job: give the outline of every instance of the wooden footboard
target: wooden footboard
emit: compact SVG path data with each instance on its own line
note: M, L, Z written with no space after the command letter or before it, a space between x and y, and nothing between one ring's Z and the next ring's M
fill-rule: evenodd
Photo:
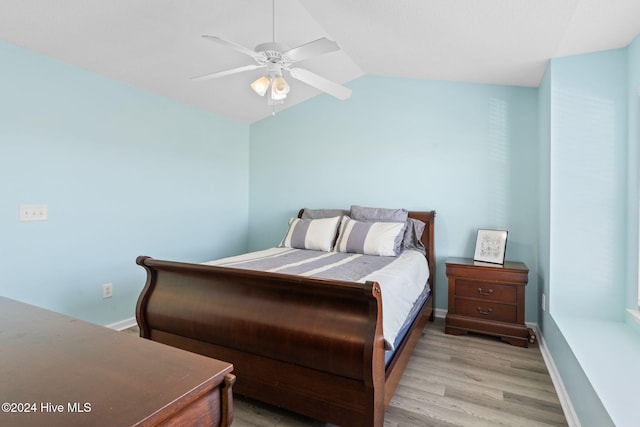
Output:
M233 363L237 381L234 387L235 392L339 425L380 426L383 420L385 380L380 288L377 283L369 282L362 284L218 267L156 260L140 256L136 261L148 271L148 281L138 301L136 313L143 337Z

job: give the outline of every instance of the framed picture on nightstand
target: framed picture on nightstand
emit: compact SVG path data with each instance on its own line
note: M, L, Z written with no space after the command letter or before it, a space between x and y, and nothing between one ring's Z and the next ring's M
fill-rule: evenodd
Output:
M478 229L474 257L474 261L478 261L499 264L504 264L505 253L508 233L506 230L496 230Z

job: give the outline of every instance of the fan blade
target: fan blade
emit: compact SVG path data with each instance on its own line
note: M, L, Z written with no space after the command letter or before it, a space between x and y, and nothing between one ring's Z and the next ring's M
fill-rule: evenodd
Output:
M312 57L322 55L330 52L337 51L341 49L337 42L324 38L318 39L291 49L282 55L293 62L301 61Z
M329 94L339 99L344 100L348 99L351 96L352 90L329 80L303 68L293 68L288 70L292 77L305 83L313 87Z
M215 36L203 35L202 37L208 40L215 42L219 44L233 49L239 52L249 56L257 60L265 55L235 43Z
M263 65L254 64L245 66L223 71L202 75L203 76L192 77L191 80L195 81L199 81L217 78L225 76L242 72L254 70L260 68L267 67Z

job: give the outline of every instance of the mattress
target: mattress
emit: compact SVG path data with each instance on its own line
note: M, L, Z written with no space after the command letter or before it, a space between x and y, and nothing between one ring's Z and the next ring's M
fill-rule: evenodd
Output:
M375 281L379 283L381 290L383 314L383 333L386 350L394 350L395 346L399 343L402 329L410 322L409 318L418 301L427 297L429 270L426 258L418 251L406 250L396 257L377 256L338 252L329 252L276 247L264 250L207 262L203 264L254 270L265 271L363 283L367 281Z

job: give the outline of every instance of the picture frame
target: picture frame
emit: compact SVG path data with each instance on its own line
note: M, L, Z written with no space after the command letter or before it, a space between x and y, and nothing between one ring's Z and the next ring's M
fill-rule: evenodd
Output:
M496 264L504 264L508 232L507 230L478 229L474 257L474 261L486 262Z

